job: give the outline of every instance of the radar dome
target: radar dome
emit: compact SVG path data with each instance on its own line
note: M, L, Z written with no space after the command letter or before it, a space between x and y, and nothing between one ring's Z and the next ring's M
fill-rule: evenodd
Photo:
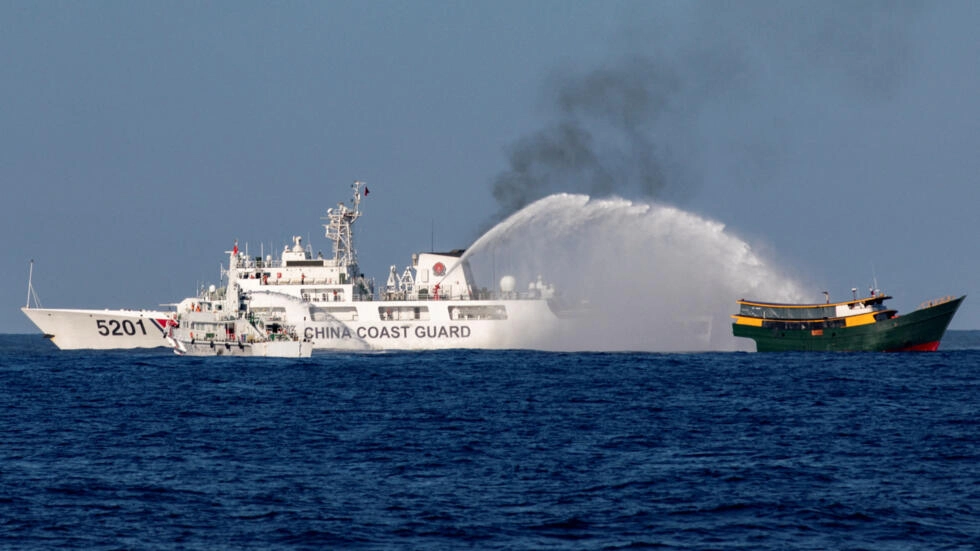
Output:
M512 293L516 287L516 281L514 277L510 275L504 275L500 280L500 288L501 292L506 293Z

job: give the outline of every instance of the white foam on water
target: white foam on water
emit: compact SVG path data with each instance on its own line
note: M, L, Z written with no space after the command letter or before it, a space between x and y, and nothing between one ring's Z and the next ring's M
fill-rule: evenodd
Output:
M524 285L540 276L553 285L568 304L582 309L581 315L562 329L546 347L558 350L627 350L660 351L752 350L753 342L731 337L731 314L736 312L736 299L744 297L789 302L801 300L800 286L764 261L746 242L726 230L723 224L671 206L618 199L592 199L584 194L555 194L542 199L513 214L478 239L466 252L478 281L496 284L503 275L511 275Z

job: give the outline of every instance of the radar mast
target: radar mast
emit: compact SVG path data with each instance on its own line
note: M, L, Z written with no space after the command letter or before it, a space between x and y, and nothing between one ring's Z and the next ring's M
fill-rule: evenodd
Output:
M356 251L353 244L353 234L352 227L354 223L361 215L359 204L361 200L361 187L365 186L365 182L355 181L352 186L353 192L352 209L342 202L336 207L328 209L324 219L329 222L323 225L325 229L325 237L333 242L333 265L347 267L351 276L356 275L357 269Z

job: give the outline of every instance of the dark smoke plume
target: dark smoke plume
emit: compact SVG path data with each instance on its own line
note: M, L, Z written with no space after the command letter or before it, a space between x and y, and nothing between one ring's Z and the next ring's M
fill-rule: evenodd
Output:
M765 180L768 166L805 137L807 107L831 101L887 101L901 85L912 57L908 34L910 24L919 16L920 4L913 2L869 2L758 2L729 5L712 2L687 4L696 11L674 43L662 38L657 28L641 29L642 44L632 46L635 53L592 70L552 78L545 87L546 104L553 110L553 122L509 147L509 168L494 179L492 192L499 205L498 221L541 197L560 192L583 193L597 198L615 194L626 198L685 199L698 184L695 129L699 123L737 138L736 147L747 156L739 165L754 173L742 175L745 180ZM728 114L749 113L755 127L750 133Z
M657 196L665 186L664 155L650 135L657 120L670 106L670 98L679 85L669 70L658 66L648 59L633 58L614 66L602 68L580 77L570 76L554 79L549 95L558 112L558 122L518 141L510 150L510 169L497 177L492 191L501 208L501 217L520 209L535 200L556 192L580 192L595 196L603 196L622 191L626 183L640 196Z

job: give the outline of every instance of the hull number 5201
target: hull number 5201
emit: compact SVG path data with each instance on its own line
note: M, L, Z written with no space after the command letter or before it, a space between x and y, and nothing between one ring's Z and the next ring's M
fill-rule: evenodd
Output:
M128 320L121 321L112 319L114 320L97 320L96 322L100 336L131 336L136 335L138 329L143 335L147 334L142 318L135 322Z

